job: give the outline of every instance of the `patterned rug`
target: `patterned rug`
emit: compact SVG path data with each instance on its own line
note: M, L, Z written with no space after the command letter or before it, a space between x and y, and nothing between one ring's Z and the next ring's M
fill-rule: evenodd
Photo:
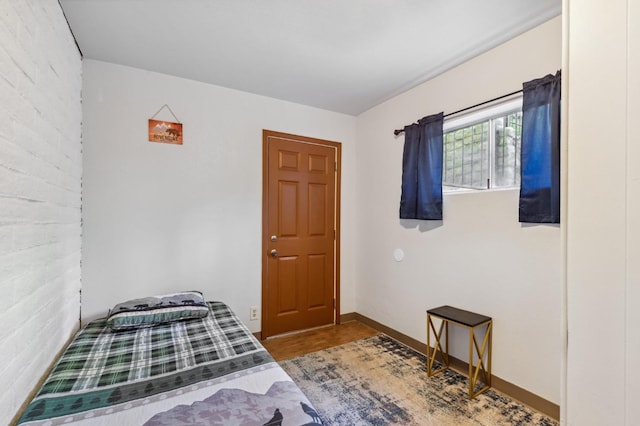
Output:
M466 377L450 369L428 379L426 371L425 356L383 334L285 361L279 363L306 394L327 425L384 425L457 426L461 425L510 426L536 425L557 426L558 422L530 408L491 389L470 401L468 397L468 382Z

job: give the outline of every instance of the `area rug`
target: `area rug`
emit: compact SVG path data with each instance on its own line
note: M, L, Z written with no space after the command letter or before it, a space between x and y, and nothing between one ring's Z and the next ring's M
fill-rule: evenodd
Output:
M534 425L555 426L558 422L496 391L491 389L472 400L468 400L468 382L466 376L450 370L429 378L426 371L425 356L385 335L381 334L376 336L280 362L283 368L306 394L327 425L386 425L457 426L461 425L512 426Z

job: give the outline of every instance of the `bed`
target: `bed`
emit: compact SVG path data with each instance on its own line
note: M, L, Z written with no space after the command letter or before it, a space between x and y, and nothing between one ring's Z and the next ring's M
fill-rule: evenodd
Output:
M116 331L108 318L94 320L81 329L67 348L17 423L21 425L57 425L61 424L98 425L311 425L323 424L311 403L225 303L205 302L200 308L204 312L202 317L175 320L154 325L130 325Z

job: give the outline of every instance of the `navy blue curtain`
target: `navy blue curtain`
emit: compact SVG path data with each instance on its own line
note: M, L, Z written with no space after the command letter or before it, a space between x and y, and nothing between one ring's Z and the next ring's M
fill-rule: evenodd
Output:
M561 74L559 70L554 76L550 74L542 78L523 83L523 110L521 164L521 180L519 210L519 221L531 223L560 223L560 106Z
M415 124L404 127L405 140L403 158L402 191L400 206L400 219L442 220L442 179L443 145L443 113L423 117Z

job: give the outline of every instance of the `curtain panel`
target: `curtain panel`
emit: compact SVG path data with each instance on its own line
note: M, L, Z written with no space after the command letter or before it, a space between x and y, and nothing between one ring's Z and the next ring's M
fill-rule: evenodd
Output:
M400 219L437 220L442 220L442 179L443 157L443 125L444 117L443 112L421 118L418 123L405 126L404 131L405 139L403 155L402 192L400 206Z
M519 207L519 221L527 223L560 223L560 108L561 70L554 75L550 74L542 78L523 83L523 110L521 164L521 181Z

